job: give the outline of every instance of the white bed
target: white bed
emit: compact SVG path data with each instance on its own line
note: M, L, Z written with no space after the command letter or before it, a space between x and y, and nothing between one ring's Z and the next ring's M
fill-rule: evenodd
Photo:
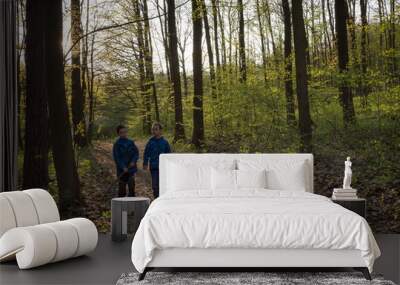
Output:
M160 197L153 202L141 223L132 243L132 262L143 278L147 270L157 267L264 267L349 267L360 268L368 279L372 269L374 261L381 254L366 220L356 214L332 202L327 198L313 193L313 158L311 154L168 154L160 156ZM266 169L266 180L271 184L261 188L231 188L228 184L220 189L209 188L204 181L209 181L208 172L204 172L209 166L225 169L239 169L250 177L261 167ZM185 185L193 180L193 189L186 189ZM189 173L190 169L201 169L193 176ZM229 174L230 170L220 170ZM235 182L239 183L238 173Z

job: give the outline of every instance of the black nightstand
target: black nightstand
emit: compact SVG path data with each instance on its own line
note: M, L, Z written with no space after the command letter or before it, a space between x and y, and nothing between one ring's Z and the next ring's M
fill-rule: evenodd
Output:
M332 199L333 202L338 204L344 207L345 208L350 210L365 218L366 218L366 199L362 198L359 198L355 199L347 199L349 200L342 199L338 200L336 199Z

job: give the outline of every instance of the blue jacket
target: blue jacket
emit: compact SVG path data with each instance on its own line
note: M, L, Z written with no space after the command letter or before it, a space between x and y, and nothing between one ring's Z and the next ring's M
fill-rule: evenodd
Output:
M133 162L136 163L139 158L139 153L138 149L133 141L129 139L125 138L118 138L113 146L113 157L116 164L117 170L117 174L119 177L122 173L124 168L128 168L128 172L132 175L137 172L137 166L129 168L129 164Z
M171 151L170 146L167 140L162 137L159 138L151 137L146 145L144 153L143 166L148 165L149 161L150 163L150 168L151 170L160 168L159 167L159 155L163 153L170 153Z

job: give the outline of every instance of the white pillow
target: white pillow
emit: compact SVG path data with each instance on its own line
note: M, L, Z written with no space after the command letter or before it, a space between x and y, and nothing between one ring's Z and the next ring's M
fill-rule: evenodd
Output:
M267 188L267 172L264 168L263 170L236 170L236 174L237 186L239 188Z
M234 160L221 160L213 161L211 166L209 161L206 160L193 162L193 161L181 159L169 162L167 166L167 191L201 190L211 190L211 168L222 169L235 169L236 161Z
M172 191L181 191L197 189L210 189L210 175L211 167L206 167L190 166L173 163L169 163L169 173L168 182L169 186L168 188Z
M306 161L296 161L298 160L270 160L266 161L260 160L256 160L252 161L248 160L238 160L238 170L254 170L267 169L267 188L275 190L302 191L306 191L308 183L307 168Z
M235 190L236 188L236 170L230 169L218 169L213 167L212 169L211 167L211 188L214 190L222 189L227 190Z
M236 189L236 170L228 169L219 169L213 168L212 167L211 172L212 190L227 190L231 191Z

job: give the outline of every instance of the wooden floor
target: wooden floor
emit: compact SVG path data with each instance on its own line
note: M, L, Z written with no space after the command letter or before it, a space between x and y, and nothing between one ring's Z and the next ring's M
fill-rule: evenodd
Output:
M23 284L109 284L115 284L119 277L122 273L135 271L130 259L131 240L119 243L112 242L110 236L102 234L99 237L99 242L96 250L87 256L85 256L28 270L19 270L15 262L9 262L0 265L0 285ZM400 235L377 235L376 238L381 249L382 253L382 257L377 260L375 265L374 272L383 274L385 278L393 281L398 284L400 281Z

